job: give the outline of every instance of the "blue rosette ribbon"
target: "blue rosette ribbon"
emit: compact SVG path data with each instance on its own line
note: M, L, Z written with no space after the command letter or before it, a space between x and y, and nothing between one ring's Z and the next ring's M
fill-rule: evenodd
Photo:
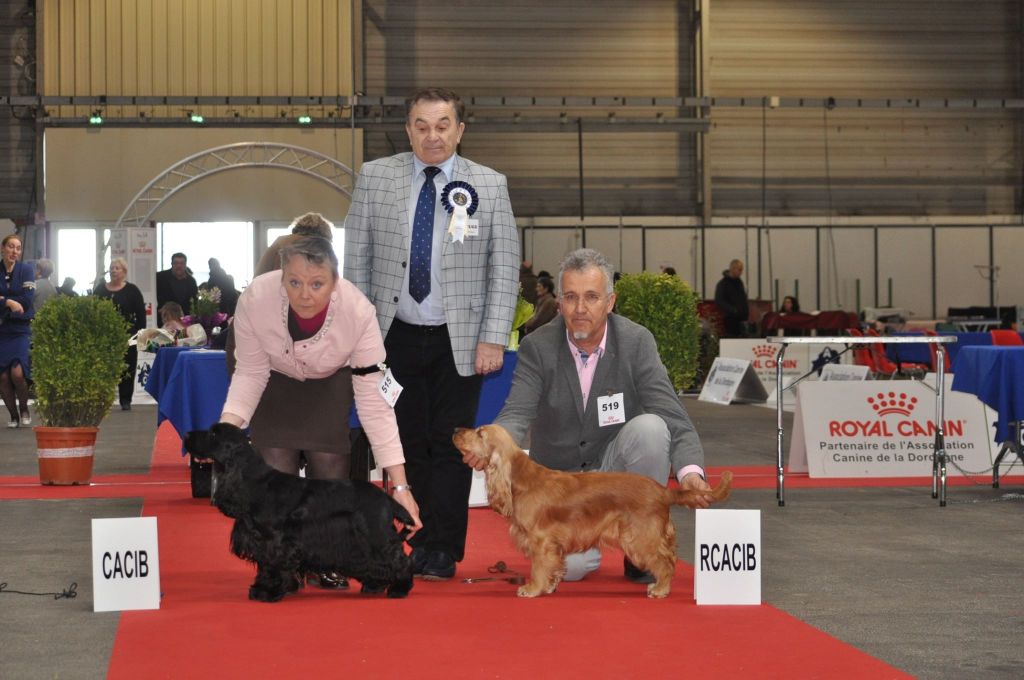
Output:
M441 203L444 208L451 216L448 228L448 232L452 237L453 242L463 242L469 228L469 216L473 215L479 206L479 199L476 191L469 183L462 181L451 181L442 189L441 198Z

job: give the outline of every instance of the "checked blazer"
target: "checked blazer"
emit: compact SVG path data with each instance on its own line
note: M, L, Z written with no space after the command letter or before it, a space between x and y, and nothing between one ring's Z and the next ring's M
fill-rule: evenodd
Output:
M596 398L622 392L627 421L643 413L657 414L666 422L671 438L669 456L672 469L676 472L691 464L703 466L704 456L699 437L672 385L658 352L653 335L644 327L614 313L607 318L605 352L598 362L585 410L576 364L569 348L564 318L560 316L529 334L521 342L510 394L495 421L509 431L515 441L522 444L529 429L531 458L551 469L570 471L592 470L599 467L607 444L622 428L622 424L600 427Z
M479 220L479 234L474 236L467 235L462 243L454 243L450 234L444 234L442 256L443 304L456 367L461 376L474 375L477 343L482 342L507 345L518 296L518 278L520 262L519 238L510 204L505 176L456 155L451 180L468 182L479 195L479 207L470 219ZM382 336L386 337L394 319L406 269L409 265L409 247L412 225L408 208L414 163L412 153L407 152L365 163L361 168L345 223L344 276L357 286L375 306Z

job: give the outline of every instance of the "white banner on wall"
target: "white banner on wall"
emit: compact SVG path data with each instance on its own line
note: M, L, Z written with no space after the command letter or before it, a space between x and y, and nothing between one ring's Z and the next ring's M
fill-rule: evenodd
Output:
M155 313L156 307L155 274L156 275L155 229L149 228L128 228L112 230L109 243L112 258L123 257L128 263L128 280L139 288L142 293L146 308L146 326L151 329L160 325ZM139 351L133 403L156 403L144 389L145 385L155 357L153 353Z
M896 381L822 381L802 383L798 388L798 405L795 414L789 457L790 472L808 471L810 477L898 477L931 475L935 429L935 393L919 380ZM945 397L945 451L950 460L966 470L979 472L991 468L993 459L989 424L996 416L973 395L949 391L947 382Z

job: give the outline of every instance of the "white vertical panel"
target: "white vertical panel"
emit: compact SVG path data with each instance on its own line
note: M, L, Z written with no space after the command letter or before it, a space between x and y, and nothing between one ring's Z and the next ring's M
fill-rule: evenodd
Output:
M532 231L534 273L546 270L550 272L558 286L557 275L559 263L566 253L581 246L577 230L570 228L537 228Z
M997 282L998 305L1024 305L1024 227L1019 226L1011 227L995 227L993 236L994 254L994 264L999 267Z
M821 265L822 299L830 309L842 309L858 312L864 307L874 306L875 285L874 270L874 230L870 228L833 228L830 245L827 229L821 232L819 257ZM857 295L858 283L860 292L859 308Z
M989 304L989 282L983 277L989 275L986 268L989 264L989 229L980 227L970 228L941 227L936 229L936 259L938 263L936 281L937 315L941 317L946 315L949 307L985 306ZM979 270L975 265L980 265L983 269Z
M681 228L649 228L645 230L646 271L659 272L662 266L672 266L680 278L696 289L699 275L700 242L697 230ZM639 268L629 268L631 272L639 271Z
M918 318L932 318L931 280L932 274L931 230L927 228L887 228L879 230L878 247L879 277L879 306L888 305L888 278L893 280L893 296L891 301L893 306L907 308Z
M802 310L832 309L823 305L824 300L819 298L817 287L816 256L815 250L816 236L814 228L772 228L762 239L760 272L761 280L761 299L773 299L775 280L779 282L779 300L775 301L776 308L784 295L797 296ZM756 253L752 253L746 265L749 272L748 296L753 300L758 294ZM770 237L771 265L769 269L769 258L768 241Z

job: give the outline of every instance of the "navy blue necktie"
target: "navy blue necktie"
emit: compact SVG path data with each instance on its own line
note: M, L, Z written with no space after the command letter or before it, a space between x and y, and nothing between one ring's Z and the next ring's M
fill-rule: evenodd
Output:
M409 277L409 293L418 304L430 294L431 283L431 274L430 270L436 197L434 177L441 170L433 166L429 166L424 169L426 179L419 193L414 217L411 244L411 267Z

